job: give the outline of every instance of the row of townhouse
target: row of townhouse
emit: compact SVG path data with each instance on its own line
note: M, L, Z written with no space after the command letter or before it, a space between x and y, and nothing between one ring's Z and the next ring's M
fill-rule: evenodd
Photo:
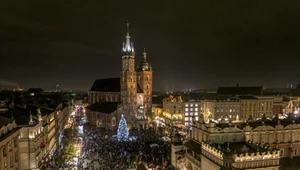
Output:
M271 118L277 115L281 115L284 113L288 113L293 110L299 113L299 108L298 104L300 100L297 99L288 101L284 101L283 96L260 96L246 95L230 96L214 94L209 96L204 96L201 100L196 100L192 99L185 101L179 96L176 97L172 96L164 98L162 102L162 107L153 107L152 112L156 117L156 119L162 120L160 124L164 124L165 122L169 122L169 124L182 124L186 127L191 127L194 121L198 121L200 113L204 115L205 121L213 119L218 122L223 121L244 121L250 119L256 120L264 117Z
M51 108L29 105L25 107L20 107L16 106L8 109L8 111L0 114L0 124L1 128L0 137L0 146L1 150L0 155L0 169L8 170L9 169L27 169L33 170L44 169L47 161L55 152L60 146L60 140L65 125L69 118L71 107L69 104L59 104Z

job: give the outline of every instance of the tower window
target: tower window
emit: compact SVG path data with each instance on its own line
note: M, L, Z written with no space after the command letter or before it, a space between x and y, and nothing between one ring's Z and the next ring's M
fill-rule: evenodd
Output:
M147 76L146 79L146 81L149 81L149 76Z
M146 88L147 89L149 89L149 85L147 83Z

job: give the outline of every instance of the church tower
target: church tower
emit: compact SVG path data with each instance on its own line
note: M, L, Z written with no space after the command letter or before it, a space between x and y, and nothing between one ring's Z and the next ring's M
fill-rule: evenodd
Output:
M128 122L132 122L135 120L136 110L136 104L135 106L136 99L137 85L137 81L136 83L137 77L135 67L135 53L133 41L132 43L130 39L131 38L129 32L129 23L127 23L127 33L125 42L123 43L122 52L122 69L120 77L121 93L122 109L122 113L125 117Z
M147 55L145 50L144 48L143 58L141 63L137 71L137 84L140 92L137 97L137 103L138 115L150 116L152 109L152 68L150 64L148 63L147 59Z

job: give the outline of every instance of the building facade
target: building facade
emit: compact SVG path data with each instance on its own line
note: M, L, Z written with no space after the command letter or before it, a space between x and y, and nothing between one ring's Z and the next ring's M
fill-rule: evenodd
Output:
M1 121L1 126L0 137L2 138L0 142L0 169L6 170L11 169L15 170L16 169L20 169L20 163L19 158L20 160L19 153L19 140L20 128L18 128L14 120L3 117L0 117Z
M122 113L129 124L143 124L147 123L148 117L152 112L152 90L153 74L151 65L147 62L147 56L145 50L144 51L142 61L138 67L136 67L135 58L135 50L133 42L131 42L131 37L129 33L129 24L127 24L127 33L125 42L123 44L121 51L121 69L120 78L104 79L100 79L96 80L91 89L89 93L89 105L98 104L105 102L116 102L120 103L120 108L122 109L116 111L119 117ZM89 111L86 113L89 114Z
M43 155L43 152L40 151L44 149L44 145L43 147L41 147L41 143L45 142L45 134L43 134L43 130L44 130L41 122L36 123L30 122L30 125L26 127L22 127L20 131L20 135L19 144L20 148L19 149L20 158L19 160L21 165L20 169L24 169L37 170L42 166L42 158L47 155Z
M199 115L202 111L202 105L201 101L197 101L192 99L188 101L183 103L183 110L184 114L183 119L183 123L185 127L191 127L193 125L193 121L198 121Z
M223 120L221 119L232 120L239 120L240 110L240 102L238 98L222 97L218 97L214 99L204 99L203 102L202 106L203 110L203 114L205 121L209 121L207 120L212 119L219 121Z

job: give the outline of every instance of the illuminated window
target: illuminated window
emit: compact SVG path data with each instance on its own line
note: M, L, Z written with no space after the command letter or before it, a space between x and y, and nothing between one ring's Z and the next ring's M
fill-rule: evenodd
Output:
M198 111L198 108L195 108L195 111Z
M3 153L3 157L7 155L6 148L4 147L2 151Z
M195 107L198 107L198 104L195 104Z
M185 126L189 126L189 123L187 122L185 122Z
M187 117L185 117L185 121L188 121L190 119Z
M188 112L185 112L185 116L188 116L189 115Z
M190 121L192 121L192 119L194 118L190 117Z
M11 155L10 158L10 167L13 167L14 165L13 161L13 157Z
M116 118L114 116L112 119L112 126L115 126L116 124Z
M17 147L17 138L15 138L13 139L14 143L14 147Z
M185 107L188 107L188 104L185 104Z
M198 121L198 117L196 117L195 120Z
M229 112L232 112L232 109L230 109Z
M193 116L193 112L190 112L190 116Z
M195 116L198 116L198 112L195 112Z
M190 107L193 107L193 104L190 104Z
M193 108L190 108L190 111L193 111Z
M189 111L188 108L185 108L185 111Z

